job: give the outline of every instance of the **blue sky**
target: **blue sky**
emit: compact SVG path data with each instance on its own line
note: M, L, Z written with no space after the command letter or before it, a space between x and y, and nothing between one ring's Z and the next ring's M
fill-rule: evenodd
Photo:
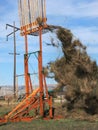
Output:
M98 64L98 56L97 58L98 52L98 0L50 0L46 0L47 8L47 19L48 19L47 23L50 24L58 25L62 26L71 30L75 37L81 40L87 47L87 51L90 56L91 56L92 60L96 60ZM8 54L9 52L13 52L13 36L9 37L9 41L7 43L6 39L6 35L12 31L12 29L11 28L5 29L5 27L6 23L13 24L13 21L15 21L17 26L19 27L18 8L18 3L17 5L18 0L1 0L0 3L0 85L12 85L13 83L13 56ZM46 65L48 61L52 61L61 56L61 50L56 48L47 47L44 42L49 42L52 36L50 33L48 34L43 35L43 55L44 59L43 60L43 64ZM23 74L24 72L23 62L24 46L24 38L20 36L19 31L16 35L17 39L17 50L20 54L20 56L17 56L17 74ZM38 50L38 38L36 37L29 37L29 52L35 51ZM32 67L34 63L34 66L37 66L36 60L34 56L32 56L31 55L29 63L30 62L29 68L30 66L30 72L34 72L36 71L36 67ZM19 83L23 85L24 80L23 77L19 79ZM37 75L36 78L37 80Z

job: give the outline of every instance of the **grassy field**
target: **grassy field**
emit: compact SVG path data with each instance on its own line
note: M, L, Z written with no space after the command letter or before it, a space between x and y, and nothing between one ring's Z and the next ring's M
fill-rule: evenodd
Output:
M60 121L52 120L48 121L40 120L35 120L29 123L25 122L13 123L9 123L5 125L0 126L0 130L98 130L98 123L96 122L97 123L92 123L84 121L80 121L68 120L58 120Z
M98 122L94 122L82 121L71 119L54 120L49 120L47 121L39 119L40 120L33 120L33 121L28 123L26 122L10 123L5 124L0 126L0 130L98 130ZM12 107L13 106L9 107L11 106L3 106L1 107L0 108L0 117L6 113L9 112Z

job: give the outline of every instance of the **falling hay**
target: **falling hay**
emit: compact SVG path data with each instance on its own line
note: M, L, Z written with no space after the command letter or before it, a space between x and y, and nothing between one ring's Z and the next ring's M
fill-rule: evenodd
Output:
M55 32L57 36L57 37L61 43L61 44L63 55L59 60L58 58L55 62L51 62L48 66L47 68L49 72L47 75L49 76L50 73L54 73L54 77L55 79L58 83L58 88L55 89L56 92L59 92L64 86L66 87L66 91L64 93L67 100L67 104L65 106L67 109L67 111L79 110L79 109L85 112L85 113L92 114L90 115L98 114L98 81L97 83L98 77L98 67L95 61L92 61L90 57L88 55L86 51L86 46L83 45L78 39L74 39L72 34L71 31L61 27L57 26L49 26L49 30Z

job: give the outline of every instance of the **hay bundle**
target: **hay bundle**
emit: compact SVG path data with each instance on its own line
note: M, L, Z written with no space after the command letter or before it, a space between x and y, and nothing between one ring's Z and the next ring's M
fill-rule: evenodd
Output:
M56 27L52 26L52 28L56 29L57 38L61 41L62 51L64 55L59 59L58 59L54 62L52 62L49 66L50 73L54 73L54 77L55 79L58 83L60 88L64 86L68 86L67 89L67 91L65 93L65 98L66 98L68 102L67 107L68 110L70 110L78 108L80 109L80 108L87 112L92 114L92 109L92 108L90 107L94 105L98 107L98 92L97 94L95 93L98 88L98 82L97 84L98 76L98 68L96 62L91 60L86 51L86 48L79 40L75 39L74 41L73 36L73 35L70 30L64 29L66 28ZM93 114L98 113L98 111L95 106L93 109L94 113ZM89 99L91 99L91 103L90 101L88 102ZM51 29L51 26L50 27Z

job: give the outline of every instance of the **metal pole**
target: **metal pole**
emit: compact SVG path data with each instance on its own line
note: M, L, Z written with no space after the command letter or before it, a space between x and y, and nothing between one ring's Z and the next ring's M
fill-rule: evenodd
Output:
M28 44L27 35L25 35L25 49L24 62L25 76L25 85L26 93L26 97L30 96L29 95L29 77L28 73L29 75L28 64Z
M14 40L14 69L13 80L14 92L14 98L16 98L16 41L15 28L15 22L13 22L14 27L13 30L14 34L13 32Z
M40 114L43 118L44 114L44 106L43 95L44 97L43 88L43 79L42 66L42 29L40 26L39 31L39 42L40 50L38 58L39 70L39 79L40 93Z
M16 76L16 99L18 99L18 76Z
M8 41L8 37L13 34L14 44L14 53L8 53L14 55L14 66L13 79L13 86L14 98L16 98L16 55L18 55L20 54L16 54L16 36L15 32L16 32L21 29L18 29L20 28L15 27L15 22L13 22L13 25L7 24L6 25L6 30L8 26L9 27L13 28L13 32L11 32L11 33L7 35L7 39Z

